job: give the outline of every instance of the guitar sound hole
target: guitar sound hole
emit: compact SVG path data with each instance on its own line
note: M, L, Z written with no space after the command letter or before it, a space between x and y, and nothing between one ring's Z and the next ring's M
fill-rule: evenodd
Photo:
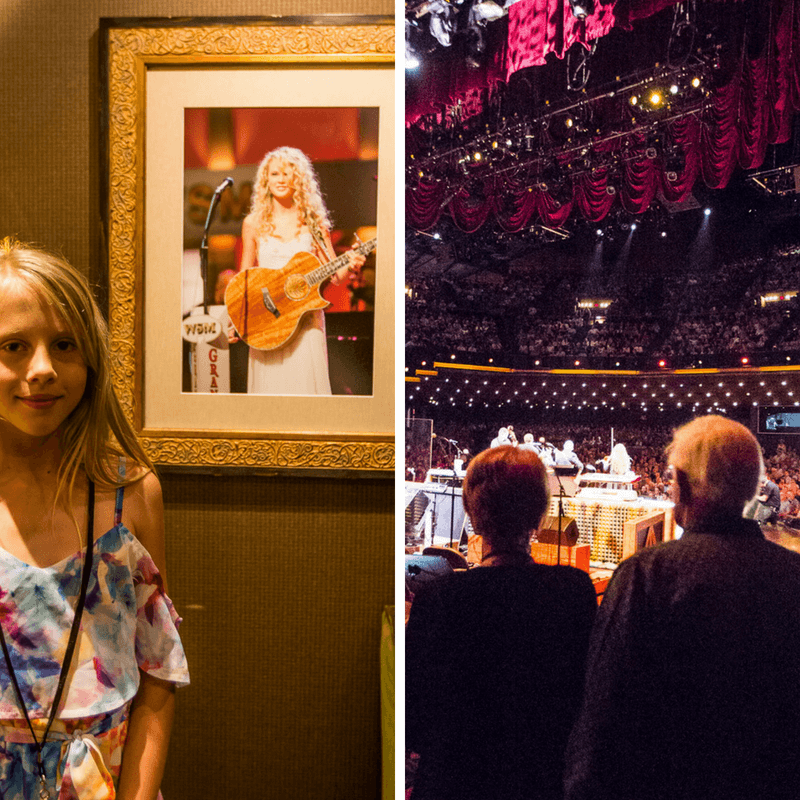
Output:
M303 275L292 275L288 277L285 286L285 293L288 298L292 300L300 300L306 297L311 289L308 284Z

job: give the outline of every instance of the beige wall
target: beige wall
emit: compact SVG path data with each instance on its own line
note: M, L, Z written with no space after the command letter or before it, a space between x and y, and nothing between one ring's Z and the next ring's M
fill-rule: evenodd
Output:
M378 796L380 766L378 656L380 616L383 605L392 602L393 487L390 480L187 476L163 474L171 595L185 620L183 630L193 675L193 685L181 691L164 792L166 800L228 797L289 798L370 798ZM392 2L287 0L162 0L0 0L0 235L11 234L61 250L74 264L93 276L102 260L99 145L98 19L102 17L393 14Z

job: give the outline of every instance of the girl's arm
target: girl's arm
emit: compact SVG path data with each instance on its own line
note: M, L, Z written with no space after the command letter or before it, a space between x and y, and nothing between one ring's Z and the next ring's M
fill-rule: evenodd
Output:
M249 214L244 220L242 226L242 235L243 245L241 261L240 262L239 271L254 267L256 263L256 252L257 248L256 225Z
M122 765L117 795L117 800L155 800L158 795L165 765L174 712L175 698L173 685L140 671L141 683L132 705L126 742L124 747Z
M340 283L346 280L350 271L357 271L364 265L366 258L361 254L355 251L350 251L348 254L348 264L340 269L332 276L332 282L336 284ZM329 231L323 228L323 236L326 249L326 254L329 260L336 258L336 254L332 242Z
M118 800L153 800L157 797L164 769L174 712L174 686L140 671L140 686L132 705L117 795ZM141 480L127 487L124 511L124 523L149 552L162 577L166 592L163 500L159 481L153 473L147 473Z

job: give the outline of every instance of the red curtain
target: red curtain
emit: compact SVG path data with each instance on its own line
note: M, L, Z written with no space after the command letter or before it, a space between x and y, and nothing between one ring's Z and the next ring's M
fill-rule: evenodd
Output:
M663 154L623 164L622 174L611 177L604 169L580 172L563 164L570 181L561 183L561 193L556 197L541 189L532 178L509 178L501 174L462 186L461 177L411 177L407 183L407 218L410 224L422 230L432 227L443 212L450 213L456 224L465 231L474 231L493 215L506 230L518 230L538 220L550 225L562 225L576 207L588 220L601 220L618 204L631 214L643 213L660 190L671 203L684 199L700 177L710 188L724 188L736 168L752 169L762 165L767 145L784 142L790 136L792 116L800 110L800 0L775 0L769 23L769 32L759 53L750 53L744 39L732 55L732 63L724 65L720 73L729 76L725 83L714 88L706 111L701 115L686 117L670 125L669 136L675 146L678 164L665 160ZM665 5L657 0L630 0L625 7L626 21L644 15L645 9ZM414 153L415 139L409 130L407 150ZM632 133L626 144L641 144ZM626 142L617 139L610 147L622 147Z
M598 0L594 14L581 21L573 16L568 0L520 0L508 9L508 51L506 65L506 81L515 72L523 68L544 64L546 56L551 52L562 59L572 45L579 42L585 46L591 41L606 35L615 24L614 7L616 0Z

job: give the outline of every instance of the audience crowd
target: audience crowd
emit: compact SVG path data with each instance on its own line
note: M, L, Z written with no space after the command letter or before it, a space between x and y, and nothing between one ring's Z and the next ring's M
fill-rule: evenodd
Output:
M501 350L506 357L521 355L534 359L553 357L586 358L688 359L712 355L750 356L800 352L800 334L793 322L798 316L798 299L790 294L800 286L800 246L773 249L767 256L738 259L703 271L693 270L666 275L634 270L623 276L611 272L585 280L565 277L546 279L524 267L512 269L501 285L464 279L454 283L446 279L410 278L406 302L407 347L495 357ZM580 300L595 299L599 304L593 308L580 307ZM764 302L769 295L782 295L783 299Z

